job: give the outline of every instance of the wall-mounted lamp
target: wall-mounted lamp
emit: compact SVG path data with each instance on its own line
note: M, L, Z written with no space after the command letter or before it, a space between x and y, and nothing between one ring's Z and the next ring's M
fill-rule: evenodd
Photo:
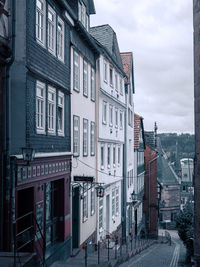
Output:
M27 162L27 165L29 165L31 160L32 161L33 161L35 157L35 150L33 148L25 147L26 148L22 148L22 150L23 160Z

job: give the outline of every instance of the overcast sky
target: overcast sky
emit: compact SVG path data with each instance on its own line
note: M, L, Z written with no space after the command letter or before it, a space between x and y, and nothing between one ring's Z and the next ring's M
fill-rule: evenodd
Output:
M115 31L117 35L119 46L121 52L132 51L134 56L135 80L135 94L134 98L135 104L135 112L142 116L144 119L145 130L153 130L155 120L158 125L158 132L175 132L179 133L186 132L193 133L194 129L193 106L193 43L192 0L99 0L95 0L96 15L91 15L91 26L105 24L109 24Z

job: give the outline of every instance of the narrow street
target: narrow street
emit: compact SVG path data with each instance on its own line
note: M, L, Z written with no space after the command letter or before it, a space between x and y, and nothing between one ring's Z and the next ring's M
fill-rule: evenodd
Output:
M185 249L176 231L169 231L171 235L172 239L172 243L171 246L168 244L157 244L152 246L138 255L134 257L130 260L129 261L122 264L121 267L153 267L165 267L163 266L172 267L185 266L184 262L185 258Z

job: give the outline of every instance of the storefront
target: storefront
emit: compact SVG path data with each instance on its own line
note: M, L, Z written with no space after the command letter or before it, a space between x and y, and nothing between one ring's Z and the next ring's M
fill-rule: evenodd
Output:
M16 164L15 208L15 217L16 225L15 229L16 233L16 238L15 243L18 251L34 251L38 254L40 261L45 258L49 263L60 257L56 253L60 254L63 249L65 258L70 255L71 234L70 231L70 176L71 156L65 156L37 157L33 161L28 164L21 159L17 159Z

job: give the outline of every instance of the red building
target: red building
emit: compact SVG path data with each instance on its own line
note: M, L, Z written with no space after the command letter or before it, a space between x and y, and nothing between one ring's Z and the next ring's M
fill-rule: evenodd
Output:
M158 208L157 187L157 157L158 159L157 153L155 147L155 137L154 132L145 132L145 134L146 148L144 152L145 162L145 172L144 191L143 210L145 217L146 231L149 236L153 237L157 237L158 233Z

